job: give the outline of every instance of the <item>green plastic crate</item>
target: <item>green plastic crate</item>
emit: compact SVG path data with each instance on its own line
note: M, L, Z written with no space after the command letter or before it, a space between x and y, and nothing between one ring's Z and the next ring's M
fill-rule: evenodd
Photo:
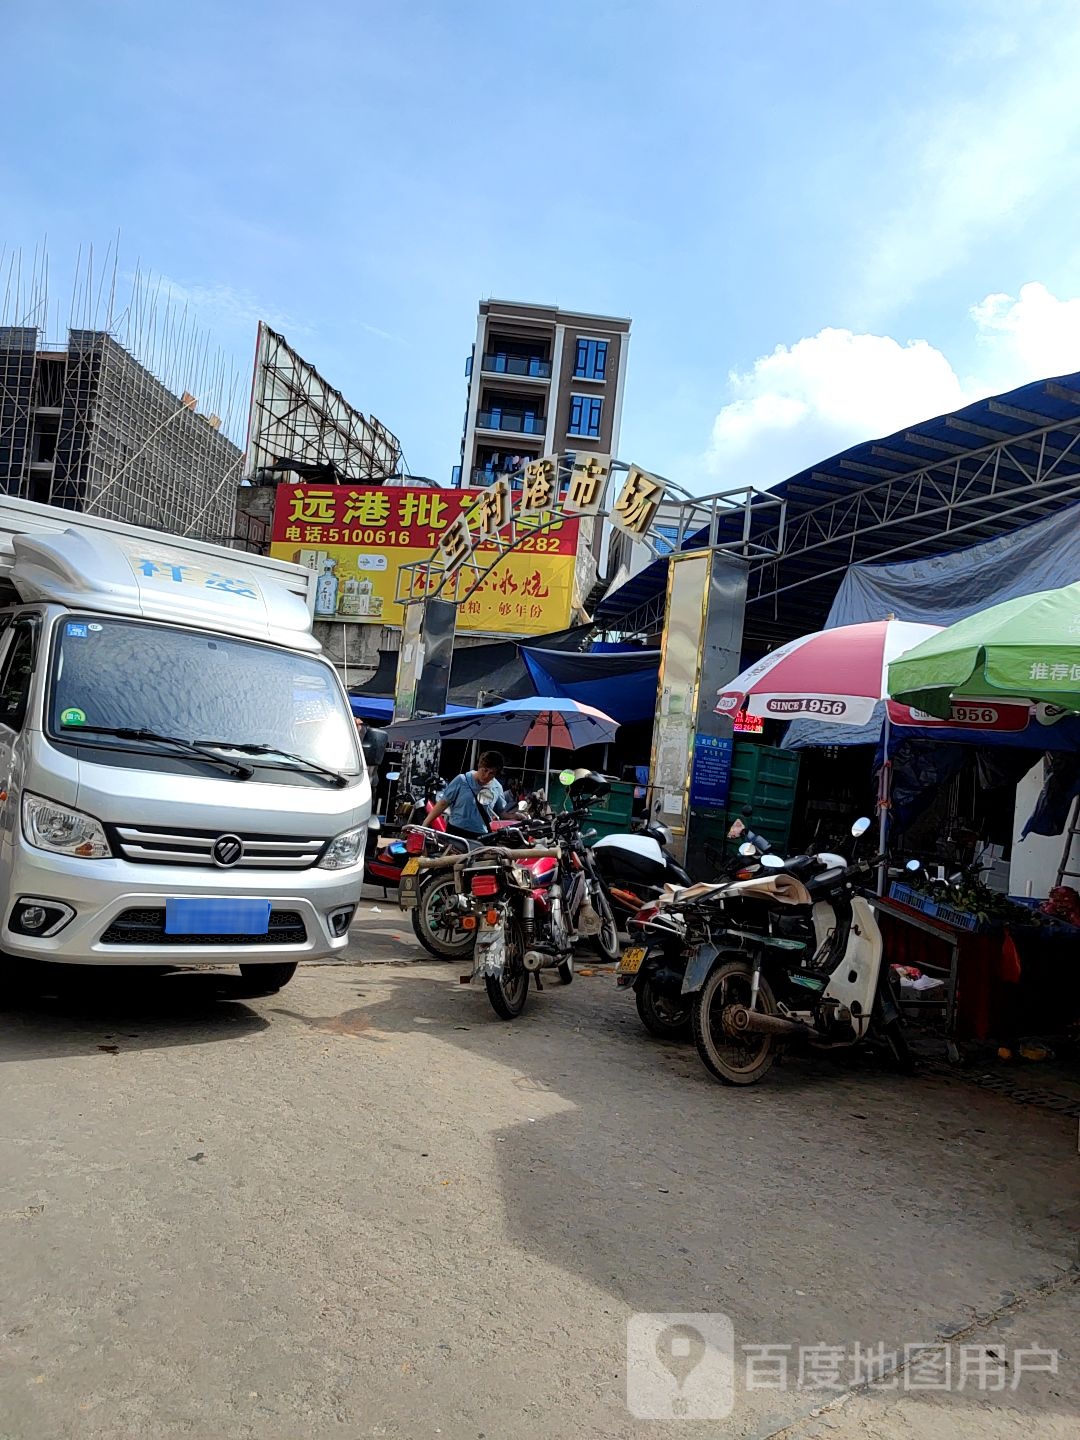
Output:
M585 827L595 829L599 837L630 830L635 786L632 782L612 781L610 793L590 807L589 819ZM559 811L564 808L566 789L554 774L549 791L549 799L554 810Z
M735 819L742 818L742 809L748 806L754 811L747 823L749 827L769 841L777 852L784 853L787 849L795 806L800 757L798 752L760 744L755 741L736 737L733 749L730 789L727 808L722 811L693 808L692 842L695 849L707 842L719 849L730 850L726 842L727 831Z

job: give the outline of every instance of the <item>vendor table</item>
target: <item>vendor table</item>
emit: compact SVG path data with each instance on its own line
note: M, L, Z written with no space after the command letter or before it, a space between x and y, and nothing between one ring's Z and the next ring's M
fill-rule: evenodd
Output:
M955 1039L958 977L960 956L961 932L943 921L920 913L910 907L886 897L868 897L879 914L932 936L945 944L950 955L947 968L919 958L919 969L946 976L946 998L944 1003L946 1030L946 1046L950 1060L956 1061L960 1058ZM943 1003L939 1000L905 999L904 1005L941 1007ZM886 947L883 963L893 963Z

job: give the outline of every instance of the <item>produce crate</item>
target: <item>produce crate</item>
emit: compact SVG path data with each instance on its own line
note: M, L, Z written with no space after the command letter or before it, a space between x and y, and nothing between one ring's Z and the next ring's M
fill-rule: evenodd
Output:
M977 931L985 929L976 916L948 905L938 902L900 882L893 882L890 888L890 898L932 918L936 918L958 930Z
M594 829L600 838L613 834L629 832L631 824L635 789L634 783L612 780L610 792L591 807L588 820L583 823L583 829ZM558 778L553 778L548 791L549 801L557 813L563 809L566 799L566 789Z

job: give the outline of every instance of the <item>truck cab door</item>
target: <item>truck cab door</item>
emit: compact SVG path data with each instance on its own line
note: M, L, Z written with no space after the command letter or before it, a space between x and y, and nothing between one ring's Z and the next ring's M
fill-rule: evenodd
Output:
M19 798L18 794L19 742L26 723L40 631L39 616L23 615L8 621L0 641L0 840L7 856L13 827L18 824Z

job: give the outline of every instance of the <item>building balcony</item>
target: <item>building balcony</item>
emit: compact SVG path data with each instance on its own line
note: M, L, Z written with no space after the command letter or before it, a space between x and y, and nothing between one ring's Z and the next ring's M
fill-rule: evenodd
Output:
M537 380L551 380L551 363L537 356L524 356L495 351L482 356L482 369L485 373Z
M500 408L492 408L478 412L476 424L478 429L500 432L542 436L546 433L547 419L532 412L518 412Z

